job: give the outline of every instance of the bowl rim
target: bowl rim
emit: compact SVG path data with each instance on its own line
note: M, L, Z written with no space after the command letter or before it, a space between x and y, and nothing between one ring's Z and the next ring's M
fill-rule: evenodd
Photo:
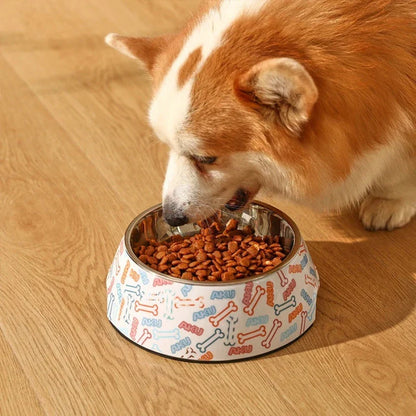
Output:
M272 211L289 224L294 233L294 242L291 251L279 265L272 269L262 274L224 282L220 281L197 281L178 278L165 274L154 269L141 262L134 252L130 244L131 234L135 226L147 215L162 208L162 204L160 203L153 206L144 211L133 219L127 228L124 237L124 244L130 260L140 267L154 274L163 279L184 285L207 286L213 287L216 286L222 287L233 286L261 280L285 267L297 253L299 249L301 241L301 234L295 222L284 212L264 202L253 200L248 204L254 204L268 209Z

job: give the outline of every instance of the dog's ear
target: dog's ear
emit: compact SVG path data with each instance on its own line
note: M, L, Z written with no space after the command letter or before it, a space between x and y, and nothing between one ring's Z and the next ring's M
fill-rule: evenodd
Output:
M120 34L110 33L105 38L106 43L120 52L134 59L138 59L144 63L149 71L151 73L157 57L166 47L168 42L167 37L157 37L153 38L143 37L131 37L119 35Z
M269 118L276 118L292 133L298 135L304 123L308 121L313 107L318 97L318 90L312 78L306 69L296 60L289 58L275 58L265 60L255 65L247 72L236 79L234 85L237 96L243 101Z

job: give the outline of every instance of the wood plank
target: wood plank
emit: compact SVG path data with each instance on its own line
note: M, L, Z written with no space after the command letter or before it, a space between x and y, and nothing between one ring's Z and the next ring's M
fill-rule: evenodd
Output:
M32 415L30 416L46 415L26 376L24 371L6 340L0 329L0 350L1 354L0 367L0 389L2 398L0 401L0 414L5 415ZM4 295L0 292L2 297Z
M304 337L283 350L256 360L229 364L191 364L166 359L141 350L122 338L106 320L105 274L124 230L136 213L160 201L167 151L155 138L145 119L152 89L147 76L136 64L105 46L102 39L107 32L157 34L175 30L198 5L198 0L148 0L69 2L41 0L27 4L6 0L0 3L0 95L0 124L2 128L0 147L0 349L2 356L0 378L0 410L23 415L26 410L54 415L84 414L197 415L264 415L287 414L311 415L390 414L413 415L416 407L415 352L416 298L416 221L399 231L372 233L363 230L354 212L337 215L320 214L267 195L260 198L278 206L296 220L321 274L317 321ZM6 400L20 391L26 396L13 408ZM10 391L12 385L20 385L22 390Z

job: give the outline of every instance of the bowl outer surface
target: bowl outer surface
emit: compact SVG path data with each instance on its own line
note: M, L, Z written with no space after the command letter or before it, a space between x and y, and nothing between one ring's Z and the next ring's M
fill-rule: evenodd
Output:
M187 281L180 279L176 282L145 269L130 258L123 237L107 276L107 314L110 321L122 334L135 343L149 350L168 356L187 360L218 361L229 361L261 355L279 348L293 341L305 332L314 322L316 314L316 300L319 287L319 276L310 256L306 244L302 239L297 252L284 267L254 280L234 281L225 283L221 282L205 285L191 284Z

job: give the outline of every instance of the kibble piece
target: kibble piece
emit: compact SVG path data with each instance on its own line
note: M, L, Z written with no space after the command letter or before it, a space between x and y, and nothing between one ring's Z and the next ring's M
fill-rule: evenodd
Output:
M237 241L233 241L235 240L228 242L228 251L231 253L233 253L237 251L238 249L238 245Z
M193 274L189 272L184 272L181 276L183 279L192 280L193 276Z
M206 260L208 258L206 253L201 251L199 251L196 257L196 259L198 262L202 262Z

